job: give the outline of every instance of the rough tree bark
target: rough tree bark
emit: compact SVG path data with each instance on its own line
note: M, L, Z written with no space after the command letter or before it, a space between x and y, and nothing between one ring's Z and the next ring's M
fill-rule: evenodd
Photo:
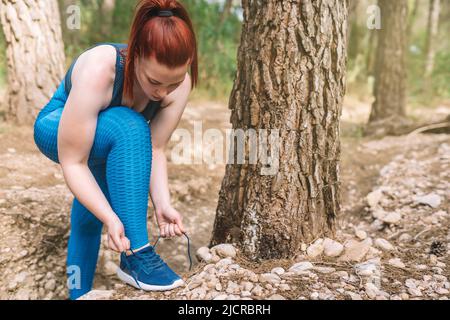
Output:
M430 0L428 20L427 30L426 47L426 56L424 72L425 83L429 90L430 80L434 65L435 50L437 34L438 34L439 17L440 11L440 0Z
M14 0L0 0L0 18L6 41L6 46L8 85L5 100L6 120L15 122L19 124L32 124L37 113L50 98L63 75L65 58L64 53L58 4L56 0L36 1Z
M267 129L267 138L262 138L267 144L273 158L279 163L275 174L261 175L263 167L259 159L256 164L249 164L249 151L245 149L245 163L229 162L221 188L210 246L220 243L235 243L249 259L254 260L291 257L300 250L301 242L309 242L320 236L334 234L335 222L340 210L339 165L340 154L339 121L345 89L347 10L346 1L318 0L294 0L290 1L270 0L263 2L243 0L244 18L238 57L237 72L229 103L232 128L245 130L254 129L259 138L263 136L258 129ZM274 155L268 136L279 129L279 156ZM236 159L237 147L230 157Z
M406 40L407 10L407 0L379 0L381 12L381 30L378 31L378 38L375 68L375 79L374 92L375 100L372 107L366 132L370 134L377 133L377 134L394 133L405 124L406 74L405 62Z

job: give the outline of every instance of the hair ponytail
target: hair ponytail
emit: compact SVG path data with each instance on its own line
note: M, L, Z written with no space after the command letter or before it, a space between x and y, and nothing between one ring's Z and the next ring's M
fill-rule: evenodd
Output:
M124 74L124 95L133 100L133 84L135 73L134 67L136 57L143 58L154 55L158 62L165 65L170 68L184 65L189 60L191 61L190 72L192 83L192 88L196 86L198 78L197 44L194 30L191 21L185 8L177 0L140 0L136 6L128 43ZM174 14L171 16L158 16L158 12L162 10L169 10Z

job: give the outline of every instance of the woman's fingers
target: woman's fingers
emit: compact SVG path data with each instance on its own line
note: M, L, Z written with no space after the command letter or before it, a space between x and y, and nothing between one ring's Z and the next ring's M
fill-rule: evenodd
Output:
M180 228L179 228L177 224L174 224L174 229L175 235L180 236L181 234Z
M121 239L124 250L124 251L129 249L130 247L130 242L128 238L124 237L121 238Z
M113 239L114 243L116 246L116 248L120 251L118 252L123 252L124 250L120 236L116 235L113 235Z
M176 235L175 230L175 224L171 223L170 226L170 233L171 237L174 237Z
M109 236L108 245L110 249L115 251L119 252L119 251L111 237L112 236Z

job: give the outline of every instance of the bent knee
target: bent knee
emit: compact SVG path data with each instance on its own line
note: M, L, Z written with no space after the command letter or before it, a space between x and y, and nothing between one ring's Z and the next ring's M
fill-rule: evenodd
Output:
M149 126L145 119L143 115L128 107L124 106L114 106L100 112L98 118L98 126L106 127L108 130L110 132L116 136L130 136L137 137L141 136L145 138L149 135Z

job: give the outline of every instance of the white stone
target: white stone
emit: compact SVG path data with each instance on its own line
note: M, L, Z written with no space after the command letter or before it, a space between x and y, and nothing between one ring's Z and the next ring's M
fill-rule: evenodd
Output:
M425 204L430 206L433 208L438 208L441 202L441 197L438 195L434 193L429 193L429 194L422 196L418 196L414 197L414 200L417 202L421 204Z
M372 242L371 238L368 238L360 242L352 240L348 241L345 245L345 249L343 255L337 260L348 262L353 261L358 262L362 261L367 254L369 250L371 247Z
M236 250L233 245L229 244L220 244L213 247L212 247L210 251L224 258L230 257L233 258L236 256Z
M199 261L203 261L207 262L207 263L211 261L212 257L212 255L208 247L200 247L196 252L196 256Z
M277 268L273 268L271 271L271 273L274 273L278 275L281 275L286 272L285 271L282 267L275 267Z
M344 250L344 246L340 243L329 238L325 238L325 239L323 242L324 252L325 256L332 257L336 257L340 255L343 251Z
M396 212L389 212L389 213L385 215L385 216L381 218L382 221L389 224L396 224L400 221L402 217L400 213Z
M382 238L377 238L375 241L375 246L384 251L392 251L395 249L393 245L388 241Z
M392 258L394 259L390 259L388 262L390 265L398 268L405 268L405 264L402 262L400 258Z
M108 300L113 296L114 292L113 290L92 290L77 299L78 300Z
M314 267L312 263L308 261L302 261L304 262L299 262L290 267L288 271L291 272L297 273L311 269Z
M265 282L274 283L278 283L282 280L281 279L277 274L271 273L264 273L259 276L259 281L262 283L267 283Z
M367 233L365 231L361 230L356 230L355 234L357 238L359 238L361 240L365 240L367 237Z
M104 266L104 271L106 275L112 275L116 274L118 266L113 262L111 261L107 261Z
M365 284L365 291L369 298L373 299L378 295L379 291L379 289L372 283L370 282Z
M306 251L308 256L313 259L319 256L323 253L324 250L323 241L322 239L318 239L312 244L308 247Z
M383 193L381 189L378 189L371 192L366 196L366 200L370 207L376 207L381 199L383 195Z

